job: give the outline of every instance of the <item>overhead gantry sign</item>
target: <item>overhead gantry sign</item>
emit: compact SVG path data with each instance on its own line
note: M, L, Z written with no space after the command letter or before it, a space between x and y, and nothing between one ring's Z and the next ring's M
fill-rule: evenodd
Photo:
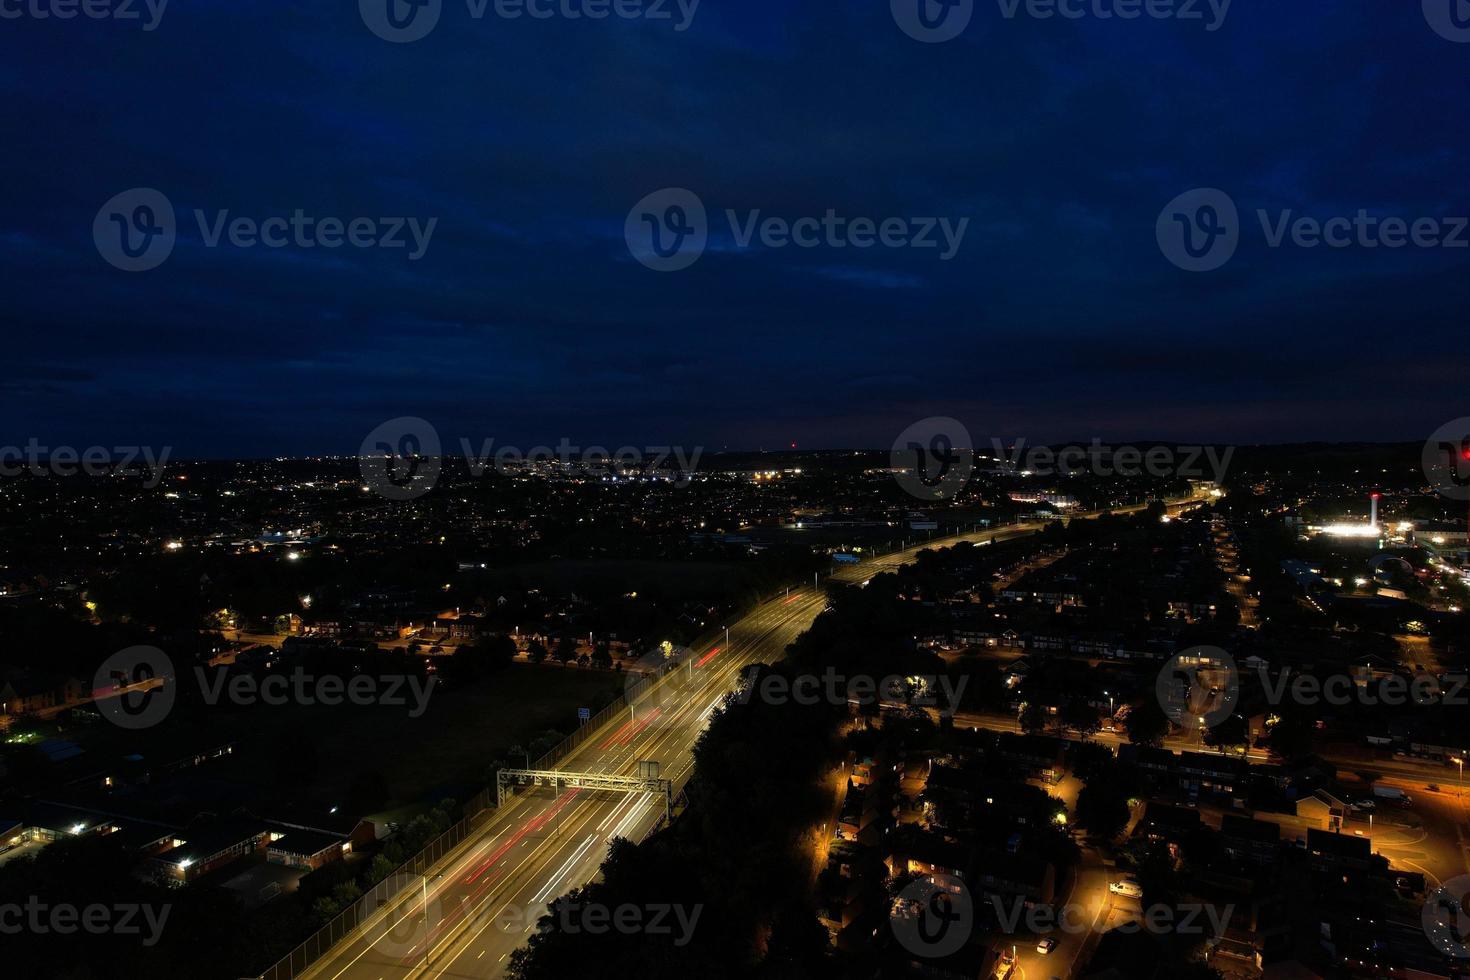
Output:
M559 792L563 789L581 789L633 793L657 793L664 797L667 817L671 815L673 803L673 783L669 780L659 778L659 762L649 760L638 762L639 774L635 776L621 776L597 773L556 770L502 769L497 774L497 807L502 806L514 787L549 787Z

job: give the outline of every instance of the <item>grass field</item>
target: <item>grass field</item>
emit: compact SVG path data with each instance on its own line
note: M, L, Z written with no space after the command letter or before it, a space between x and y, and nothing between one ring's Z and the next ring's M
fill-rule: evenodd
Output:
M344 798L355 775L368 769L383 773L393 805L415 802L433 790L483 784L491 763L511 746L525 743L550 729L571 730L577 726L577 709L584 706L596 711L624 688L622 674L515 665L465 689L434 691L422 716L412 719L407 708L305 707L221 709L220 723L250 739L234 767L234 776L265 786L276 783L274 767L280 741L300 732L310 739L318 762L311 790L324 802Z
M363 773L380 773L386 782L390 806L413 805L437 789L457 793L484 785L490 765L511 746L524 744L553 729L568 733L578 725L577 708L599 709L623 690L625 676L620 673L517 664L485 676L473 686L432 690L419 717L409 716L416 699L405 689L406 706L305 705L301 704L239 706L224 698L216 704L180 704L162 725L127 733L105 721L65 725L59 736L75 741L85 752L52 774L95 772L129 752L155 766L228 742L237 745L232 756L175 774L174 781L197 784L201 798L237 799L266 806L274 800L327 807L346 803L352 783Z

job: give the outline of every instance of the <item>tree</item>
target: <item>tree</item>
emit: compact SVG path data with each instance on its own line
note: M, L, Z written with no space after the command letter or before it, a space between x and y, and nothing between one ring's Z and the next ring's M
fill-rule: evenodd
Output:
M1019 722L1023 731L1029 734L1038 734L1045 731L1049 721L1049 712L1045 706L1038 704L1028 704L1020 714Z
M1065 726L1076 731L1085 737L1098 731L1101 726L1098 711L1085 698L1076 697L1068 700L1064 705L1062 711L1062 721Z
M1241 716L1233 714L1205 731L1203 740L1206 744L1223 749L1232 749L1238 747L1249 747L1249 733L1247 724Z
M609 645L606 640L598 642L593 651L590 658L590 662L593 667L600 669L610 669L612 665L612 659Z
M1117 836L1126 826L1131 815L1126 797L1111 781L1097 780L1084 786L1079 794L1076 809L1076 820L1079 825L1101 837L1109 839Z
M566 635L559 640L556 646L554 657L561 664L565 665L574 661L577 656L577 642L572 636Z
M1073 742L1070 748L1071 770L1084 784L1095 778L1108 778L1114 768L1115 755L1106 745L1093 742Z
M1132 744L1154 747L1160 747L1169 729L1169 722L1161 707L1154 698L1146 697L1142 703L1130 710L1123 723Z
M529 643L527 649L528 660L534 664L543 664L547 658L548 652L544 644L538 639L532 639Z
M474 647L461 646L448 658L447 673L450 679L457 684L467 686L474 684L478 678L481 659Z
M506 634L482 635L470 646L476 657L483 665L492 670L499 670L509 666L515 659L517 652L515 641Z
M1279 718L1268 729L1267 741L1272 752L1285 759L1294 759L1310 754L1314 746L1314 723L1309 718L1294 714L1288 714Z

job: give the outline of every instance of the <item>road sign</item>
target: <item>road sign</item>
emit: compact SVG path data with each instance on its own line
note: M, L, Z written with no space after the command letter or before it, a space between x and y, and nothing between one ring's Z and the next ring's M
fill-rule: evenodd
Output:
M585 722L590 720L591 714L590 708L578 708L578 716L580 721Z

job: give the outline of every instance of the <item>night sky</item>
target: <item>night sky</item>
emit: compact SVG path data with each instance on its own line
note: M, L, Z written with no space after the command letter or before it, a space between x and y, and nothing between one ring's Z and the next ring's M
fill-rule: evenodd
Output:
M1417 440L1464 411L1470 230L1455 248L1271 247L1254 213L1449 219L1470 213L1470 129L1465 118L1470 45L1440 35L1417 0L1238 0L1215 31L1205 21L1007 18L998 0L977 0L969 26L953 41L923 44L901 31L887 0L704 0L684 32L673 21L472 18L463 0L445 0L437 27L416 43L387 43L368 29L355 1L172 0L153 31L136 21L36 19L31 0L2 0L20 19L0 19L0 130L4 135L0 254L6 370L0 376L1 444L170 445L176 457L354 453L369 430L393 416L425 416L445 440L773 447L888 447L906 425L930 415L957 415L976 437L1210 441ZM207 246L192 211L261 218L291 215L439 219L421 259L402 249ZM778 216L969 219L960 251L947 262L933 249L740 246L724 210ZM668 186L694 190L710 212L709 249L685 271L654 272L633 259L623 229L635 202ZM1226 190L1241 212L1239 252L1214 272L1183 272L1161 250L1155 226L1170 199L1201 186ZM104 201L138 186L161 190L177 213L178 239L164 264L128 273L103 261L92 230Z

